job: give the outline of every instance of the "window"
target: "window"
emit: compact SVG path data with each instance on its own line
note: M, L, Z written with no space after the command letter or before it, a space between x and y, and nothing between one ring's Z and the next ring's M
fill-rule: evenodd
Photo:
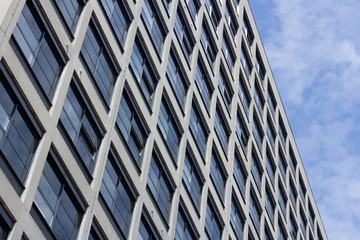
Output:
M205 69L205 66L202 60L199 55L198 61L195 78L196 85L198 89L202 99L208 112L210 112L211 102L211 98L213 93L213 89L211 85L211 80L208 74Z
M243 21L242 30L243 28L244 35L249 46L251 46L253 42L254 38L254 35L252 30L251 27L249 20L245 11L244 9Z
M220 94L222 97L229 113L230 113L231 109L231 104L234 93L227 77L224 72L222 67L220 67L219 78L218 82L218 86L220 93Z
M61 127L62 132L71 143L68 143L83 172L89 181L91 177L92 170L94 169L96 156L102 139L104 135L104 132L100 126L95 113L92 109L89 102L82 91L76 78L74 76L68 90L60 117L59 124Z
M292 240L296 240L297 238L298 227L296 222L295 218L291 212L290 219L290 230L289 228L290 235Z
M261 190L262 174L263 170L262 169L261 164L258 159L258 156L257 158L254 148L252 152L251 165L251 172L253 176L254 180L259 191L261 194Z
M234 65L236 60L236 56L233 50L230 42L227 36L226 31L225 29L223 32L222 49L223 54L230 71L231 75L235 74L234 73Z
M211 164L210 169L210 176L213 182L215 188L222 202L224 203L225 191L226 185L226 181L227 177L223 167L219 156L216 149L213 149L212 152Z
M0 203L0 239L4 240L7 239L8 234L11 230L13 226L14 222L11 218L7 211L6 210L2 203Z
M220 141L222 147L225 153L227 153L228 142L229 140L230 132L229 128L226 123L225 117L224 117L219 105L218 104L216 108L215 123L215 130L218 137Z
M205 230L207 235L209 239L214 240L220 240L222 235L223 228L223 224L221 220L220 219L219 214L215 208L212 200L209 197L207 204L206 213L205 226Z
M36 86L46 106L49 107L60 77L66 61L55 38L41 13L40 8L35 0L28 0L26 3L21 13L18 21L15 27L13 34L17 47L22 54L22 58L29 64L27 65L35 78L33 82Z
M249 109L251 100L249 94L245 85L245 82L242 74L240 73L239 85L238 94L244 110L245 110L246 115L248 116L249 112Z
M123 91L118 113L116 123L120 131L121 135L126 143L129 151L138 168L141 168L142 156L143 151L145 147L146 142L149 132L145 127L145 124L134 101L132 96L131 96L127 86L126 86Z
M136 199L136 195L134 191L131 187L128 179L119 163L120 161L117 156L113 148L111 147L108 155L105 167L104 173L100 190L100 194L99 198L102 206L116 230L116 231L120 238L126 238L129 232L132 215Z
M300 206L300 226L304 236L306 236L306 228L307 222L305 214L302 208Z
M167 32L166 31L162 23L163 21L160 17L158 10L155 8L154 3L153 1L145 0L143 4L142 13L141 11L141 16L144 22L144 26L145 26L152 41L157 52L160 57L161 58L163 47Z
M243 234L245 222L245 218L243 212L240 210L241 208L234 196L233 194L232 198L231 207L230 223L233 230L237 239L241 239L243 238Z
M141 218L137 240L155 240L160 239L160 237L158 233L156 231L153 225L150 221L150 219L147 213L143 211Z
M179 103L182 110L184 110L185 105L186 101L186 97L188 88L188 85L186 81L184 71L182 67L179 63L181 63L179 59L176 55L175 51L173 47L171 47L170 54L168 62L166 74L172 88Z
M194 22L195 23L197 19L197 15L200 8L200 2L199 4L198 0L188 0L184 1L186 2L188 10L189 10L190 14L191 17Z
M293 172L293 174L296 178L296 170L297 162L293 151L291 147L290 146L289 160L290 166Z
M193 225L190 221L188 216L184 209L183 205L180 201L178 210L179 208L177 219L175 234L175 240L192 240L199 239L199 235L195 233L195 229Z
M77 0L73 1L65 0L55 0L56 5L58 8L67 27L67 30L70 30L71 34L75 32L76 26L77 23L83 8L86 2L85 0Z
M162 103L160 107L159 117L158 122L158 127L160 131L161 135L167 146L170 154L172 157L175 162L176 162L179 149L180 141L181 141L182 133L174 116L168 104L168 99L164 96L163 95Z
M271 147L273 150L274 153L275 151L275 143L276 133L273 126L269 116L267 118L267 126L266 130L267 134Z
M110 104L113 90L117 77L120 72L115 62L114 58L111 54L109 49L105 42L106 42L99 30L98 26L96 25L94 20L91 20L87 29L86 33L81 50L81 54L90 74L95 82L97 89L101 93L101 98L106 104L108 107Z
M50 148L50 152L47 158L34 199L34 204L31 210L31 214L35 220L40 225L46 223L49 228L40 227L47 239L54 234L57 239L76 239L78 230L80 226L83 215L85 211L85 205L80 197L80 196L61 164L61 160L57 156L54 150Z
M276 109L277 104L272 90L269 82L268 87L268 91L267 100L270 110L271 113L274 119L275 119L275 115Z
M154 204L157 205L161 215L164 219L167 224L170 217L171 208L171 204L174 191L174 186L171 181L168 174L165 170L159 157L158 153L156 149L154 149L151 160L148 178L147 185L150 193L154 201Z
M200 175L200 173L196 165L195 166L195 161L193 156L189 149L187 148L185 156L183 174L182 179L186 190L188 191L190 198L193 202L197 211L199 212L200 211L201 199L202 190L203 186L203 182L204 182Z
M208 60L210 65L211 69L214 69L217 52L216 44L215 43L211 36L211 33L208 28L206 22L205 24L205 20L203 20L203 25L201 29L201 33L200 40L201 43Z
M279 148L278 157L278 166L283 180L286 184L286 174L287 164L284 156L283 155L283 154Z
M287 239L287 235L286 230L279 216L278 227L278 240L285 240Z
M289 197L291 201L294 208L295 209L296 209L296 205L297 191L294 184L292 180L290 180L290 186Z
M254 113L254 119L252 127L254 137L260 152L262 152L263 133L262 130L261 126L257 118Z
M310 198L308 201L308 217L310 225L314 231L315 215L315 214L310 202Z
M264 240L273 240L273 238L269 228L267 224L265 225L264 236Z
M244 164L243 166L242 160L239 153L235 149L234 164L234 177L241 193L243 198L245 197L245 193L246 189L245 187L246 183L247 175L245 168Z
M102 231L98 225L95 220L93 220L92 225L90 230L89 239L87 240L104 240L106 239L103 233L102 232Z
M122 48L124 48L126 38L129 27L132 20L131 14L123 0L100 0L102 6L108 19L110 27L112 28Z
M255 196L254 192L251 189L250 194L250 202L249 213L253 223L257 231L259 232L260 230L261 212L261 208L258 201Z
M221 14L217 6L216 2L213 1L215 0L205 0L205 5L212 23L214 28L217 29L217 27L220 21L221 15Z
M241 114L241 112L239 109L238 112L236 122L236 133L239 140L241 146L246 156L247 152L247 148L249 139L249 134L247 129L245 126L245 124Z
M163 3L168 14L170 13L171 5L172 0L162 0Z
M283 214L284 218L286 218L286 209L287 199L285 191L283 187L279 181L278 184L278 202L281 210Z
M240 60L244 69L246 77L247 77L248 81L250 81L250 77L252 69L252 66L250 58L248 53L247 52L246 48L244 44L242 44L241 47Z
M303 204L305 204L305 198L306 192L306 188L301 175L299 177L299 190L301 198L302 198Z
M0 165L3 172L10 181L18 194L22 192L27 175L30 168L33 156L37 148L40 139L43 133L38 124L16 86L16 84L5 67L4 63L0 62L0 67Z
M273 186L274 186L275 182L275 175L276 167L273 160L271 156L271 154L268 150L267 148L266 155L266 169L270 180Z
M280 116L279 119L279 126L278 130L280 138L284 148L286 148L286 141L287 135L284 124Z
M195 43L194 39L191 35L191 31L188 26L188 25L185 20L185 18L181 9L180 5L179 4L175 21L174 30L177 37L185 57L189 65L191 63L191 59L193 50Z
M268 214L270 220L272 224L274 224L275 218L275 209L276 205L272 194L270 189L267 187L266 186L265 197L265 208Z
M265 103L261 93L261 91L257 83L255 83L254 98L256 104L259 111L261 118L263 115L263 109L264 103Z
M266 70L260 54L258 48L256 51L255 63L255 67L258 74L262 82L264 82L265 78Z
M136 37L135 42L133 46L133 52L132 52L129 65L134 77L140 88L143 96L146 102L152 107L154 93L158 80L154 69L155 69L153 65L150 61L149 54L145 50L143 42L137 33Z
M321 233L320 227L318 224L317 229L317 239L319 240L323 240L324 239Z
M235 14L231 6L231 3L227 0L226 3L225 14L225 18L230 30L233 37L235 36L239 26L238 25L235 15Z
M207 142L208 136L208 131L205 125L205 121L201 115L199 109L195 100L194 100L192 105L189 125L190 127L191 133L194 139L202 157L205 159Z

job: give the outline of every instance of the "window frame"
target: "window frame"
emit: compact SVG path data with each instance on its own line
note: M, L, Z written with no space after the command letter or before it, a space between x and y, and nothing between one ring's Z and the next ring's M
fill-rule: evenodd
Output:
M215 113L215 118L214 125L215 133L220 143L221 147L225 154L226 155L227 155L229 147L229 143L231 132L230 128L227 122L225 115L219 102L217 102ZM226 139L224 140L227 142L223 142L220 137L221 136L220 133L223 129L224 130L226 135L225 134ZM216 116L220 116L218 118L220 122L217 122L221 125L219 126L217 126Z

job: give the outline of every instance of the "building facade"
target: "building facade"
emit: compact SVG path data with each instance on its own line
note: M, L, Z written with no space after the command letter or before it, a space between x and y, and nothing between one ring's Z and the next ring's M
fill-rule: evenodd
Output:
M0 8L0 239L265 239L323 240L327 237L268 62L248 2L244 0L63 0L1 0Z

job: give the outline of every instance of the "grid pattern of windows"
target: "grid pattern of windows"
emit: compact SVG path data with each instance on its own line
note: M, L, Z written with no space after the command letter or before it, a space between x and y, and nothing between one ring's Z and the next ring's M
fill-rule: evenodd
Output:
M205 66L203 62L199 56L196 72L195 79L195 81L198 89L202 99L208 112L210 111L211 103L211 98L213 93L213 89L210 82L211 81L205 69Z
M41 216L49 227L54 235L59 239L75 239L85 210L85 207L77 192L64 171L61 165L57 165L61 162L51 150L47 158L35 196L34 201L36 210L34 212L39 211Z
M181 205L183 204L180 204L178 214L176 226L175 235L175 240L194 240L199 238L199 236L194 232L194 228L188 218L186 213Z
M179 41L183 52L185 56L185 57L189 64L191 63L191 58L195 42L194 41L190 33L190 31L180 7L179 6L176 17L175 22L174 30Z
M230 112L231 108L231 104L234 93L228 79L225 74L225 73L221 67L220 70L218 83L218 87L220 92L220 94L224 100L226 106L228 111Z
M129 186L128 181L120 165L118 164L119 160L116 155L113 149L110 149L107 160L101 186L100 191L101 196L106 206L106 210L110 211L112 216L116 221L115 225L121 229L119 233L120 237L126 237L129 231L132 214L135 202L135 195L133 191Z
M234 158L234 175L237 185L238 186L243 197L245 196L245 192L246 182L247 176L245 168L243 164L240 156L238 152L236 150Z
M67 27L70 31L72 33L76 32L75 31L77 22L79 18L83 7L86 1L82 0L71 1L69 0L56 0L53 2L55 2L60 12Z
M40 12L40 9L35 0L31 0L26 2L13 32L13 36L23 56L30 67L32 72L36 78L35 83L41 87L40 94L45 96L46 103L52 100L59 78L65 64L65 60L54 37Z
M194 162L195 161L192 155L189 150L188 148L185 155L183 174L183 175L182 179L191 199L193 202L195 206L198 211L200 210L201 198L202 191L203 185L203 180L201 179L199 171L197 167Z
M210 172L210 176L214 184L216 190L222 202L224 202L226 183L226 179L227 177L223 167L220 161L221 161L217 152L214 148L212 152L211 163Z
M84 39L83 44L81 48L81 54L88 69L95 82L98 91L99 91L102 98L108 106L110 104L113 90L119 70L115 62L114 58L111 54L99 29L94 20L91 20Z
M180 62L172 47L170 54L166 73L172 88L179 103L182 109L184 109L186 98L188 88L184 73L184 71L180 65L179 64Z
M132 52L129 65L136 80L147 103L151 106L153 101L153 97L157 83L157 77L155 73L154 68L152 64L149 59L150 59L149 54L145 50L141 38L137 34L133 47L133 52Z
M173 199L174 187L172 184L168 174L162 165L162 164L156 149L154 149L152 156L149 172L147 184L149 190L154 200L154 202L158 207L160 211L162 217L168 222L170 216L172 197Z
M243 235L244 227L245 222L243 214L240 209L242 209L241 208L237 202L233 195L231 203L230 222L231 226L234 231L235 235L237 238L238 239L242 239Z
M221 145L225 152L227 154L228 144L230 133L228 127L225 121L226 121L224 116L223 115L222 111L221 111L219 106L217 106L216 110L215 121L214 126L215 124L215 129L216 133L219 138Z
M63 128L67 137L70 141L69 145L74 149L76 157L82 160L79 161L80 166L84 165L86 170L85 175L91 174L95 164L96 154L98 150L104 133L100 126L96 116L84 94L81 90L79 84L74 76L72 82L68 90L61 114L59 122Z
M167 32L166 31L164 27L158 11L154 5L154 2L149 0L145 0L143 4L141 15L142 18L144 22L144 24L154 45L156 50L160 57L161 57L163 49L163 47Z
M202 116L200 114L199 109L197 106L196 102L194 101L192 105L189 127L196 143L200 151L200 153L205 160L207 142L208 134L208 132L204 124L204 120Z
M141 117L139 113L140 112L135 105L134 101L130 94L129 95L129 90L125 86L122 96L116 121L116 123L124 140L125 141L130 152L138 167L141 168L142 155L146 142L148 134L147 130L144 126L144 122Z
M158 127L163 138L168 148L173 159L174 160L176 161L178 153L179 147L180 142L182 134L181 132L170 108L167 100L164 95L162 102L162 103L160 107L160 110L158 122Z
M206 23L204 21L206 20L203 20L203 24L201 29L201 33L200 40L203 47L205 53L210 64L212 69L214 69L217 52L218 51L215 44L213 39L212 38L209 30Z
M222 235L223 227L222 223L219 217L219 214L215 208L212 200L208 199L206 211L205 226L205 230L209 239L214 240L220 240Z
M101 3L112 28L121 46L124 47L125 42L128 30L129 27L131 22L131 18L130 13L126 5L123 0L100 0Z

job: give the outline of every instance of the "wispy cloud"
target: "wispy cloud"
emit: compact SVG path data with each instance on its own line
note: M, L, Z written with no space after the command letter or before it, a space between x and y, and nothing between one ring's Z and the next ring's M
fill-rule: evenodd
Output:
M360 93L360 33L359 29L360 17L360 2L356 0L250 0L273 72L289 118L317 203L322 216L329 239L360 239L360 160ZM266 23L263 16L270 19L271 24Z

